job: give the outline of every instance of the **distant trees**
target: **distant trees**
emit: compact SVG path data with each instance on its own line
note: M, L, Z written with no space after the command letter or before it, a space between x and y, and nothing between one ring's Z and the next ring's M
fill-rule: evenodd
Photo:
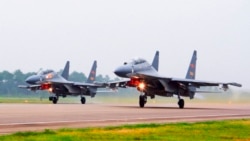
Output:
M26 78L32 75L37 73L33 72L24 73L20 70L17 70L12 73L7 71L4 71L0 72L0 95L10 96L17 95L25 95L33 93L25 89L18 88L18 85L27 85L25 81ZM84 82L87 80L87 76L83 73L78 73L80 72L73 71L70 75L68 80L80 82ZM101 82L105 82L112 81L108 75L102 76L104 75L99 74L96 78L96 81ZM120 80L117 78L115 78L115 80Z
M73 71L70 75L69 78L69 80L74 81L80 82L84 82L88 79L87 78L84 73Z

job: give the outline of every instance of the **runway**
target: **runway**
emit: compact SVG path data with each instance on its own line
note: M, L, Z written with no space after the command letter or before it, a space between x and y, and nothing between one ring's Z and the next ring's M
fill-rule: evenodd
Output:
M185 109L180 109L171 104L155 104L147 105L143 108L139 108L138 105L124 104L84 104L86 105L78 104L4 104L0 104L0 134L4 134L22 131L37 131L47 129L70 128L92 127L97 126L109 126L126 124L145 123L157 123L180 122L189 122L224 119L237 119L250 118L250 104L188 104Z

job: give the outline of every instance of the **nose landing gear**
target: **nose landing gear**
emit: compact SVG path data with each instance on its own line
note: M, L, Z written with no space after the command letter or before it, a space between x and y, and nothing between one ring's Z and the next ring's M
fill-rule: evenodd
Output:
M81 97L81 103L84 104L86 103L86 98L85 97Z
M49 100L53 102L53 104L57 104L59 97L55 96L51 96L50 98L49 96Z

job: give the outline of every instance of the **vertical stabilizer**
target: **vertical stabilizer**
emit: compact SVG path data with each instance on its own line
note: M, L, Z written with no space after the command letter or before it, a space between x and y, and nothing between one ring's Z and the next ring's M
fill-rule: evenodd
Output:
M186 79L195 79L196 71L196 64L197 56L197 52L198 51L194 50L193 54L189 67L186 75Z
M95 62L93 64L90 72L87 80L87 83L93 83L95 81L96 77L96 71L97 65L97 61L93 61Z
M152 64L152 65L155 69L156 70L158 71L159 61L159 51L156 51Z
M69 71L70 63L71 62L67 61L63 71L61 75L61 76L67 80L68 80L69 75Z

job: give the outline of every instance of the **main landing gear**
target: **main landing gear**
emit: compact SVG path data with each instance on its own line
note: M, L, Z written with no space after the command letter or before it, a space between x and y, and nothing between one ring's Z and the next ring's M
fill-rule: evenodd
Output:
M179 99L178 104L180 109L183 109L184 107L184 103L185 103L183 98L182 100L179 94L178 99Z
M140 95L139 98L139 105L142 109L143 108L147 101L147 96L145 95Z
M59 97L55 96L51 96L50 95L49 100L53 102L53 104L57 104Z
M139 97L139 105L142 109L144 107L147 102L147 96L145 94L141 94ZM182 100L180 96L178 96L179 102L178 100L178 105L181 110L182 108L183 110L184 106L185 103L183 98Z

